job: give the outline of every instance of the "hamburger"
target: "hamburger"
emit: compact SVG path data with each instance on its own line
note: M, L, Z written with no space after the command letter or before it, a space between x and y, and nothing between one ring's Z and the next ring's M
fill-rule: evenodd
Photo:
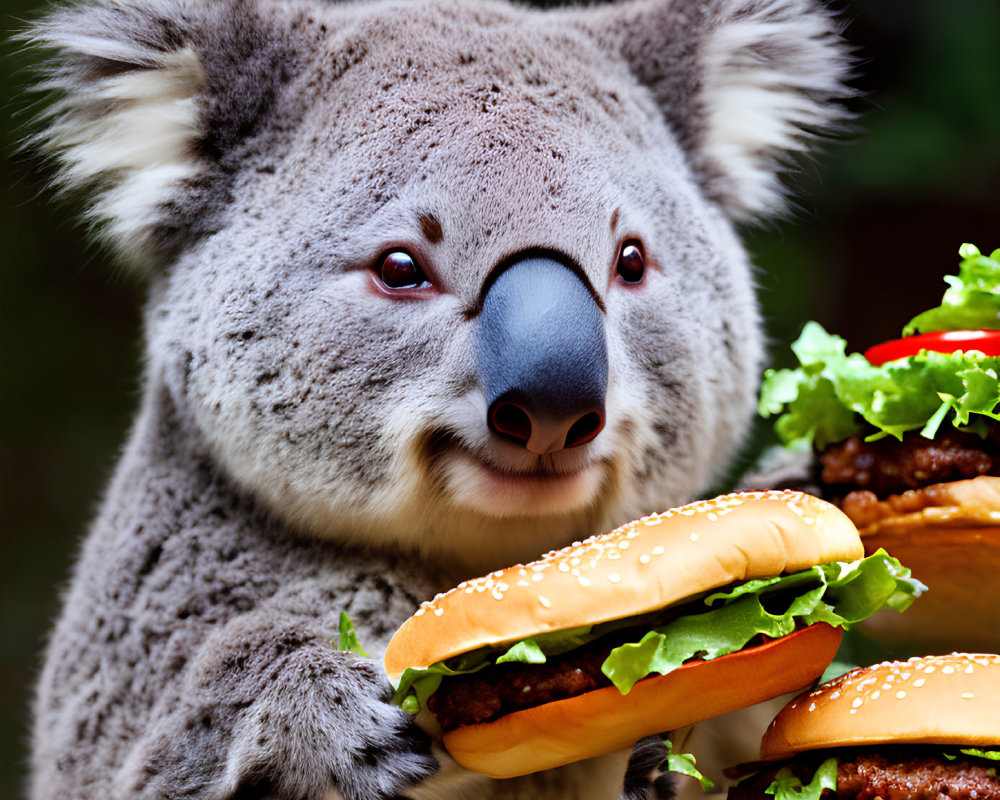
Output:
M757 771L729 790L729 800L868 800L875 798L918 800L1000 800L1000 655L955 653L947 656L919 657L856 669L797 698L778 713L762 740Z
M898 619L877 615L862 630L893 647L916 646L921 650L1000 649L1000 630L990 623L1000 597L993 569L1000 557L1000 249L985 257L974 245L964 244L958 275L944 278L949 285L940 306L918 315L903 328L903 337L848 355L844 338L829 334L818 323L808 323L792 347L800 366L766 372L758 408L764 417L776 417L775 430L784 447L816 454L814 481L820 495L838 505L858 525L867 553L883 548L903 561L932 590L911 615Z
M445 748L464 767L498 778L513 777L628 748L644 736L674 729L798 689L815 681L833 659L841 640L841 630L887 604L902 611L922 588L896 560L881 552L866 558L855 526L833 505L799 492L768 491L726 495L653 515L522 564L463 583L425 603L394 635L385 654L385 669L396 690L394 701L416 714L418 723L442 737Z

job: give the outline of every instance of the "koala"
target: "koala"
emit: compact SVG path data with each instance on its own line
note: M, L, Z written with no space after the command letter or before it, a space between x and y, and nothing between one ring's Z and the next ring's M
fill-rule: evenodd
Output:
M428 597L468 579L705 493L738 452L753 415L763 347L753 273L736 228L782 211L784 170L842 119L849 59L834 15L814 0L636 0L542 10L498 0L86 0L51 11L26 34L50 59L41 88L54 94L35 143L52 158L55 184L88 196L87 221L146 287L142 403L64 594L64 605L47 645L33 708L31 798L328 798L671 797L658 743L523 778L499 781L461 770L390 698L380 658L393 631ZM347 612L369 657L337 648L340 612Z

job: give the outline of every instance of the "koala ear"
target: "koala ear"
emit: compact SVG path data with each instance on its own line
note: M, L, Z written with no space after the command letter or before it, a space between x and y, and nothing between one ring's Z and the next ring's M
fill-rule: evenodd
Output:
M56 182L65 190L86 189L92 194L87 215L99 237L110 242L129 263L147 269L209 228L226 189L233 149L247 136L288 70L280 41L248 4L233 0L100 0L55 11L21 37L31 45L55 50L38 88L55 96L42 115L45 129L30 141L57 162Z
M607 10L594 35L624 58L639 82L648 87L689 158L706 194L719 203L731 218L744 223L781 210L785 192L779 175L823 133L833 132L848 115L839 101L852 95L843 82L849 77L851 60L833 13L814 0L634 0Z

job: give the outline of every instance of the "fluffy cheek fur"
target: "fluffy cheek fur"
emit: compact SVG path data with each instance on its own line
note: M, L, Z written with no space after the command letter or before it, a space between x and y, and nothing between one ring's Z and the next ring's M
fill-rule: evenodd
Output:
M614 406L624 418L629 442L621 447L628 467L623 473L627 509L644 513L685 501L716 481L740 447L754 409L762 352L758 310L753 298L750 269L728 223L710 212L695 219L679 209L674 225L688 234L685 240L659 239L668 244L658 251L646 291L640 296L621 295L609 307L609 316L614 318L610 339L616 389Z

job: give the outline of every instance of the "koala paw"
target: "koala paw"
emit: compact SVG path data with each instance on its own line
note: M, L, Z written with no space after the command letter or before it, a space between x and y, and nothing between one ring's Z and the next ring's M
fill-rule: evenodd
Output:
M335 790L346 800L381 800L394 797L438 771L429 739L414 723L410 715L388 702L392 692L376 661L332 648L326 642L291 626L278 631L271 624L254 632L270 635L245 638L220 637L191 667L180 698L165 704L170 710L132 754L123 781L128 797L202 796L237 798L278 798L290 800L323 800Z
M651 736L640 740L632 751L625 777L623 790L620 800L673 800L677 795L676 782L672 773L666 771L665 763L668 753L663 736Z
M302 664L273 684L255 701L236 732L232 766L236 768L244 791L263 778L281 798L322 797L329 788L336 788L346 800L370 800L393 797L437 771L428 737L415 726L409 714L388 703L390 692L383 677L372 662L349 653L327 652L320 663Z

